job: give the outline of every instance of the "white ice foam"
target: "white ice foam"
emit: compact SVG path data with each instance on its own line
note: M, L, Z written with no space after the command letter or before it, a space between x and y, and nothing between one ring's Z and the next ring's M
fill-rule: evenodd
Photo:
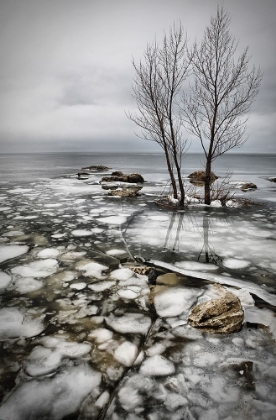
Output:
M28 252L29 248L28 246L24 245L0 245L0 263L2 262L10 259L15 258Z

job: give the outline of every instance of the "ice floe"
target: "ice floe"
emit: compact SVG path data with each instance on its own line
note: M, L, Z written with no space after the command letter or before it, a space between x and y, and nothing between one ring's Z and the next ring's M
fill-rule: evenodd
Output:
M13 274L17 274L21 276L22 277L26 277L43 278L49 276L54 273L55 273L58 267L58 263L57 260L53 259L49 259L39 260L31 262L31 263L19 266L14 267L11 271Z
M60 251L58 249L54 248L46 248L38 252L37 257L40 258L55 258L59 255Z
M18 279L16 282L16 289L18 292L23 294L32 292L38 290L43 287L43 283L40 281L36 280L33 278L27 278Z
M140 372L146 376L148 375L153 376L158 376L169 375L175 372L175 367L173 363L171 361L160 355L155 355L145 359L145 360L142 364L140 370Z
M2 271L0 271L0 290L3 289L4 289L10 284L11 280L11 276L6 273Z
M4 340L8 338L25 337L32 337L37 335L41 333L44 329L43 323L41 319L28 316L23 312L16 308L2 308L0 311L0 326L1 324L0 333L0 340Z
M24 245L0 245L0 263L2 262L10 259L15 258L28 252L29 248L28 246Z
M79 237L88 236L92 235L92 232L90 230L80 229L76 229L78 230L74 230L70 233L74 236Z
M108 269L108 267L98 263L94 262L87 262L85 261L84 263L82 262L79 263L76 268L79 270L81 270L85 276L90 277L94 277L98 279L102 279L105 277L103 273L104 271Z
M233 258L227 258L229 259L224 259L223 264L226 267L232 269L242 269L248 267L250 264L250 262L245 260L241 260Z
M184 313L188 313L191 307L196 300L199 294L203 293L198 290L190 288L189 289L185 288L176 287L172 288L167 288L163 286L159 286L159 288L156 293L154 297L154 303L157 314L161 317L172 317L180 315Z
M101 374L90 367L86 364L67 368L66 371L61 372L51 378L44 379L44 381L34 380L21 384L9 398L0 408L0 416L5 419L22 420L26 420L30 418L30 413L32 413L32 417L36 419L41 418L47 418L53 420L59 420L73 413L77 410L81 403L95 388L99 386L101 379Z
M105 224L117 225L121 225L127 222L127 217L123 216L109 216L107 217L98 218L98 221Z
M122 364L129 367L133 364L138 354L138 348L134 343L127 341L125 341L117 347L114 353L114 358Z
M125 315L118 317L113 316L115 315L111 315L105 318L106 323L113 329L118 332L122 333L143 334L147 334L151 324L151 319L143 314L137 313L126 313Z

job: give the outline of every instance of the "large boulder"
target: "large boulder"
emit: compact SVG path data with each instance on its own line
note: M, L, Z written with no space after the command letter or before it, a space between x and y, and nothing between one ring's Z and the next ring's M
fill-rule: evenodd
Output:
M213 333L232 333L240 330L243 322L244 314L239 298L230 292L226 292L222 297L212 299L208 301L195 306L190 313L188 320L189 324L193 327L198 328L203 331Z
M204 170L199 170L194 172L189 175L188 174L188 179L189 177L192 183L192 181L204 183L205 181L205 177L206 175ZM219 178L212 172L211 173L211 177L210 175L211 181L211 182L215 182L214 181Z
M139 174L138 173L124 174L120 171L116 171L112 173L111 176L106 176L101 179L101 182L117 182L136 183L142 183L144 182L144 178Z
M144 178L140 174L136 173L132 173L132 174L127 175L128 181L126 182L135 183L142 183L144 182Z

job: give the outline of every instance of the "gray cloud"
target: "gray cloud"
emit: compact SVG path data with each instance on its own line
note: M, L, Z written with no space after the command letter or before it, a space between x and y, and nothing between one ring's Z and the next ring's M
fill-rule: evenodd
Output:
M0 80L0 146L2 151L73 150L140 150L158 150L155 144L135 138L135 127L126 117L125 110L135 111L135 102L131 95L131 86L134 75L131 59L139 60L148 42L162 38L163 34L174 22L182 21L191 42L196 38L200 40L202 33L217 5L224 3L232 18L231 28L239 43L239 51L249 44L252 62L262 67L264 77L260 93L254 104L248 126L249 142L244 146L243 151L275 151L275 107L276 103L274 42L276 30L274 20L276 9L275 0L233 0L227 3L222 0L139 0L78 0L47 0L11 0L0 2L0 51L1 57ZM196 141L191 147L191 151L200 150Z

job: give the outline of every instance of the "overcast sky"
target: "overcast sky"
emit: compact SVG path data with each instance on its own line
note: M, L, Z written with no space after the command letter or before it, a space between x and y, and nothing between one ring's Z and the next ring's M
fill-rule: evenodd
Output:
M231 17L231 30L239 41L241 49L248 45L252 64L260 65L264 76L260 92L252 108L248 129L249 140L241 150L245 152L276 152L276 57L275 52L276 30L276 0L80 0L0 0L0 148L2 152L79 151L129 151L159 151L158 146L151 142L139 139L134 135L135 125L125 116L125 111L135 111L135 102L131 94L133 76L132 58L139 61L148 42L152 42L155 36L160 39L173 23L181 20L190 40L200 40L203 32L218 4L223 4ZM198 142L194 141L190 150L199 151Z

